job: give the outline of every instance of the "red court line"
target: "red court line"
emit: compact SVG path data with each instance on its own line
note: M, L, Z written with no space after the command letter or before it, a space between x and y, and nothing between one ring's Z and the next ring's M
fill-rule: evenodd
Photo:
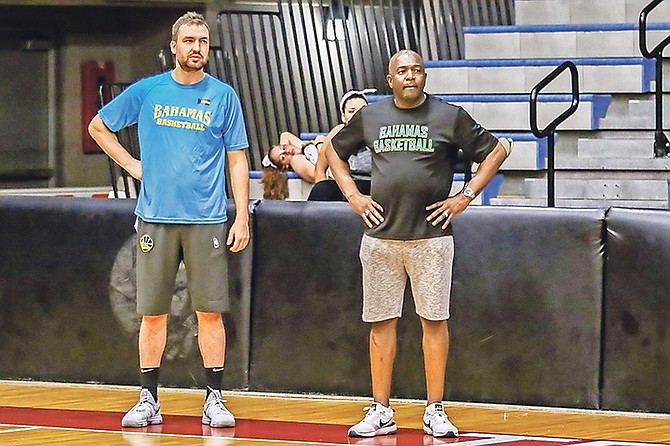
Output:
M120 423L123 413L80 410L47 409L0 406L0 424L24 425L46 427L132 432L142 432L166 434L239 438L265 440L279 440L295 442L354 444L364 444L384 446L389 445L409 445L407 446L433 444L433 439L418 429L400 429L396 435L366 439L354 439L347 436L348 426L331 424L238 419L235 428L212 428L201 423L200 417L176 415L164 415L164 424L137 429L122 429ZM445 444L458 441L454 439L445 439L436 444Z
M236 428L213 428L202 424L200 416L164 415L164 424L135 429L122 428L120 423L123 413L85 410L53 409L0 406L0 424L120 432L128 432L233 438L255 440L266 440L309 443L352 444L382 446L433 446L457 443L466 446L470 443L474 446L494 445L503 446L588 446L589 440L516 436L512 435L463 433L458 439L448 438L434 438L430 435L425 435L421 429L399 428L397 434L370 438L351 438L347 436L348 426L333 424L241 419L237 419ZM624 444L627 442L611 442L611 444Z

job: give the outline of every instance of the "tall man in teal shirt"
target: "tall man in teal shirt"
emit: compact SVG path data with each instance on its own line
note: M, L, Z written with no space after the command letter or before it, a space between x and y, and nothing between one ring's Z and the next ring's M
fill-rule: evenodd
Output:
M213 427L232 427L236 420L223 404L221 388L225 351L225 330L221 313L228 308L227 263L224 242L233 253L243 250L249 242L247 136L239 98L230 86L205 73L210 43L208 26L202 15L189 11L173 24L170 47L177 64L172 71L143 79L132 85L102 109L89 125L90 134L107 154L141 183L136 209L138 238L137 251L137 307L142 319L139 335L139 354L141 389L139 401L122 419L123 427L142 427L163 422L157 391L160 365L167 340L167 323L177 270L182 260L186 268L189 292L198 322L198 341L207 380L207 395L204 404L202 422ZM135 159L119 142L113 132L138 123L141 160ZM225 167L227 161L229 166L236 209L235 218L227 234Z

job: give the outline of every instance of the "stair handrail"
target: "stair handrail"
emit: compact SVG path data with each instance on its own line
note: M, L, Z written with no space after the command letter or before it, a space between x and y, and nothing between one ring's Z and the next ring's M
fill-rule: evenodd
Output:
M654 153L655 157L664 157L670 155L670 142L663 132L663 61L662 54L664 50L670 43L670 35L667 36L651 50L648 49L647 40L647 19L650 12L660 4L664 0L653 0L641 10L639 18L639 44L640 50L643 56L648 59L655 59L655 126Z
M572 61L568 60L562 63L535 85L531 91L530 96L530 125L532 133L539 138L547 138L548 159L547 160L547 201L548 207L555 207L555 135L556 127L564 121L576 111L579 105L579 79L577 67ZM571 78L571 105L545 127L541 131L538 126L538 116L537 105L539 92L566 70L569 70Z
M665 38L660 42L651 50L648 49L647 44L647 20L649 13L659 5L664 0L653 0L641 10L639 18L639 37L640 51L644 57L650 59L655 58L657 54L661 54L667 45L670 44L670 35Z

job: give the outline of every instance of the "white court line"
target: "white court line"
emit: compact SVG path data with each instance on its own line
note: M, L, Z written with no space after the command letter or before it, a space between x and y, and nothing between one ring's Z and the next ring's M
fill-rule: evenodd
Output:
M660 443L635 442L604 440L588 440L576 438L559 438L501 434L489 434L469 432L459 437L458 442L465 446L469 444L475 446L510 444L519 441L534 441L551 443L574 442L574 446L665 446ZM229 436L215 436L184 434L126 431L93 429L19 425L9 424L0 424L0 426L16 426L18 428L0 432L0 434L10 432L18 432L47 429L59 431L68 431L117 434L122 436L127 435L135 435L180 438L205 438L236 441L246 441L272 444L277 443L291 443L304 445L325 446L344 446L350 443L343 443L312 442L301 440L288 440L252 438ZM468 439L468 437L480 437L480 439Z
M16 428L14 429L0 430L0 435L10 433L20 432L34 430L40 429L40 427L34 426L25 426L27 427ZM0 426L13 426L15 425L10 425L0 424Z

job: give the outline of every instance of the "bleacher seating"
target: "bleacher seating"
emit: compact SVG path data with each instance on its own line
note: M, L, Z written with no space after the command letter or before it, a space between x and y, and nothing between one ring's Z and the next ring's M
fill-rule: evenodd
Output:
M515 4L516 24L512 26L469 26L464 28L465 60L426 60L427 92L464 108L481 124L498 135L510 137L515 141L515 151L500 169L506 181L486 203L497 204L546 205L547 141L536 138L530 131L530 91L549 73L567 59L574 62L578 70L580 98L579 108L556 129L561 136L555 140L556 204L560 206L612 206L667 207L669 159L655 158L652 150L654 118L655 60L643 58L639 49L639 13L650 0L517 0ZM538 127L543 128L571 105L571 77L565 72L538 95ZM670 2L666 2L649 14L647 41L651 48L670 34ZM665 79L670 87L670 68L664 67ZM372 103L387 96L375 95L368 97ZM666 112L665 124L670 125L670 112ZM303 133L302 138L309 139L315 134Z
M528 94L438 94L437 90L432 92L438 97L445 101L461 106L467 111L482 125L491 131L521 131L530 132L529 120ZM599 120L604 117L611 101L611 95L580 95L580 108L561 127L573 130L589 130L598 129ZM549 94L539 97L538 120L540 124L549 122L569 106L572 98L567 94ZM370 102L374 102L388 96L378 95L369 97Z
M517 25L552 24L597 24L636 23L642 8L648 4L651 0L515 0L515 19ZM664 1L653 13L651 17L657 21L670 17L670 3Z
M427 91L463 106L482 125L497 132L529 132L529 93L543 77L566 60L571 60L578 67L580 102L577 112L556 128L561 139L556 145L556 205L573 207L618 205L641 207L667 207L670 159L653 157L655 61L643 58L639 48L639 14L650 0L515 0L515 26L472 26L464 28L465 60L427 60ZM492 198L491 203L498 205L547 205L545 175L514 171L504 166L505 184L501 190L509 196ZM571 80L567 72L543 89L538 99L538 123L540 128L567 109ZM652 48L670 34L670 2L663 2L648 14L647 35L648 48ZM670 68L663 66L665 88L670 85ZM670 114L665 106L663 127L668 128ZM546 164L536 163L539 169L546 169Z
M430 61L426 62L427 81L426 89L429 93L452 94L467 92L471 94L484 93L529 93L534 86L566 59L548 58L516 59L489 59ZM655 73L655 61L639 57L575 58L569 59L577 65L580 82L580 91L588 93L644 93L653 91L652 84ZM549 93L565 93L570 91L570 79L567 74L542 91Z
M634 23L592 24L517 25L513 26L467 26L463 28L466 59L532 59L545 57L577 59L584 58L640 58L638 25ZM653 46L668 35L670 23L650 23L648 27L650 44Z
M514 142L514 150L510 156L501 167L501 171L512 170L540 170L546 168L547 148L547 140L538 138L529 132L519 132L515 133L509 132L492 132L497 138L503 137L512 139ZM300 134L300 138L305 141L311 140L325 133L311 132L305 132Z

